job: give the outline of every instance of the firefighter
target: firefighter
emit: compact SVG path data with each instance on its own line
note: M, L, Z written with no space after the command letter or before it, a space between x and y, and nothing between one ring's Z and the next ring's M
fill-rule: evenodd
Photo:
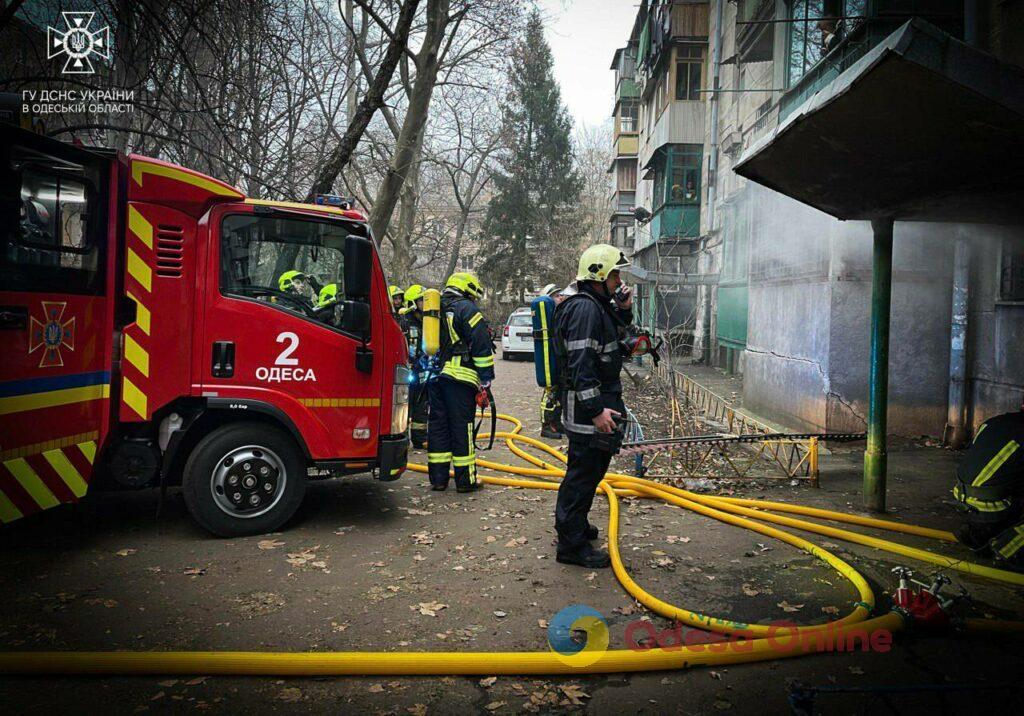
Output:
M596 434L617 432L616 418L625 414L620 377L623 359L619 348L619 328L632 322L632 293L621 284L619 270L631 263L619 249L607 244L598 244L585 250L581 256L576 278L576 291L558 306L555 313L555 345L562 373L560 382L564 426L569 439L567 469L558 491L555 514L555 526L558 537L557 562L582 566L589 569L609 567L610 560L607 552L593 548L589 541L598 538L598 529L589 523L588 516L597 488L608 468L613 452Z
M958 540L978 552L990 550L995 560L1003 566L1019 570L1024 567L1024 522L1021 518L1021 499L1024 495L1024 400L1020 410L990 418L978 428L974 440L957 469L957 480L953 493L965 514L965 522L957 531Z
M414 284L404 292L405 305L401 322L409 347L409 362L414 374L414 382L410 385L411 441L414 448L421 449L426 448L429 410L429 399L427 389L427 383L429 375L429 360L424 349L422 324L423 316L423 296L425 289L422 285Z
M289 270L282 273L278 280L279 290L282 292L296 295L313 305L316 303L316 294L312 283L307 275L297 270Z
M336 283L331 283L326 285L320 290L318 298L318 307L324 308L337 300L337 295L338 287Z
M404 292L398 285L390 285L388 289L393 311L395 315L399 314L404 305Z
M543 390L541 401L541 436L549 439L560 440L564 438L564 427L562 423L562 410L559 398L560 389L557 384ZM556 284L551 283L545 286L540 294L552 297L557 307L567 297Z
M471 492L479 487L475 464L474 417L478 403L483 404L482 398L494 377L494 353L486 321L474 302L484 295L478 277L468 272L457 272L448 277L441 301L441 336L438 360L440 367L439 377L429 386L428 473L433 490L446 490L449 480L449 464L453 465L457 492Z

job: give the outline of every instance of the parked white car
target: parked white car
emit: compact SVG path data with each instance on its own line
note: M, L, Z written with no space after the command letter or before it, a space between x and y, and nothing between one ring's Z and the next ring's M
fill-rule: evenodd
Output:
M502 360L512 360L519 357L533 361L534 349L532 334L532 324L530 307L516 308L510 315L502 331Z

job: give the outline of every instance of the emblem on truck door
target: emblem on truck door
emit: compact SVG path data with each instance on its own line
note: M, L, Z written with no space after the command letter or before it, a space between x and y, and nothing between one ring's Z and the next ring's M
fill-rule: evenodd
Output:
M28 353L31 354L40 348L44 348L39 365L40 368L53 367L60 367L64 365L61 353L62 346L74 352L75 320L74 316L66 321L62 321L67 302L59 302L41 301L43 321L32 316L30 326L30 336Z

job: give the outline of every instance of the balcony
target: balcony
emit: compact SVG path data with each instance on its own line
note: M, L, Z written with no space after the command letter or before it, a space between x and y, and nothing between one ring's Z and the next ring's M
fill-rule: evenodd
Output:
M640 89L639 85L634 77L618 79L616 90L616 100L620 101L624 99L635 99L640 97Z
M638 134L634 132L619 132L615 138L614 147L616 156L636 156L639 148L639 141Z
M703 144L705 123L706 108L703 102L695 101L671 101L658 118L651 132L645 133L640 158L642 167L646 164L657 149L667 144L684 143Z
M656 211L650 223L651 231L651 242L669 239L680 239L697 238L700 234L700 205L690 205L666 204Z

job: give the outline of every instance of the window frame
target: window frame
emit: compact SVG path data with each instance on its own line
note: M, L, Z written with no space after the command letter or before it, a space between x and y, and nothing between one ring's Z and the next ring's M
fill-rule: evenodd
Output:
M996 304L1003 305L1024 305L1024 241L1019 240L1015 243L1013 239L1003 238L998 255ZM1013 289L1013 275L1007 281L1006 274L1015 271L1020 272L1020 284L1016 287L1016 291L1004 292L1005 287L1008 282ZM1006 263L1010 259L1008 267Z
M701 101L704 84L704 74L705 48L702 44L689 43L678 45L675 50L674 84L673 93L674 101ZM686 89L685 96L680 96L680 78L685 78ZM697 73L695 88L693 85L693 78L692 74L695 69ZM685 68L685 73L681 72L681 68ZM684 50L687 54L683 55Z
M101 297L107 295L108 207L100 187L106 186L109 168L101 161L91 162L53 156L30 147L14 146L35 155L39 158L28 157L23 161L10 158L9 170L13 172L15 161L19 164L16 176L20 175L17 188L20 203L25 173L54 179L59 188L62 178L82 185L85 198L85 222L82 247L64 246L62 213L59 192L54 200L53 222L60 244L47 244L26 240L22 237L20 227L20 207L16 226L0 240L0 278L10 274L23 277L24 285L11 284L5 280L2 290ZM49 266L22 262L7 258L8 247L17 247L49 253L58 257L58 266ZM60 256L87 256L95 252L95 270L59 265ZM52 167L50 161L65 165L70 168Z
M248 302L277 310L361 343L372 338L372 321L365 336L345 331L341 327L314 318L283 303L275 303L257 298L227 291L224 285L224 258L225 224L230 218L239 216L252 219L265 220L281 219L314 223L333 224L344 227L348 234L369 237L369 232L360 233L351 231L351 227L362 226L339 217L309 214L276 209L269 212L228 211L221 216L217 222L218 234L216 243L217 251L218 293L223 298ZM342 262L339 273L344 274L344 252L342 248ZM300 246L314 246L303 242L279 242L283 243L294 243ZM368 270L372 271L372 266L367 266ZM339 303L348 299L342 298Z

